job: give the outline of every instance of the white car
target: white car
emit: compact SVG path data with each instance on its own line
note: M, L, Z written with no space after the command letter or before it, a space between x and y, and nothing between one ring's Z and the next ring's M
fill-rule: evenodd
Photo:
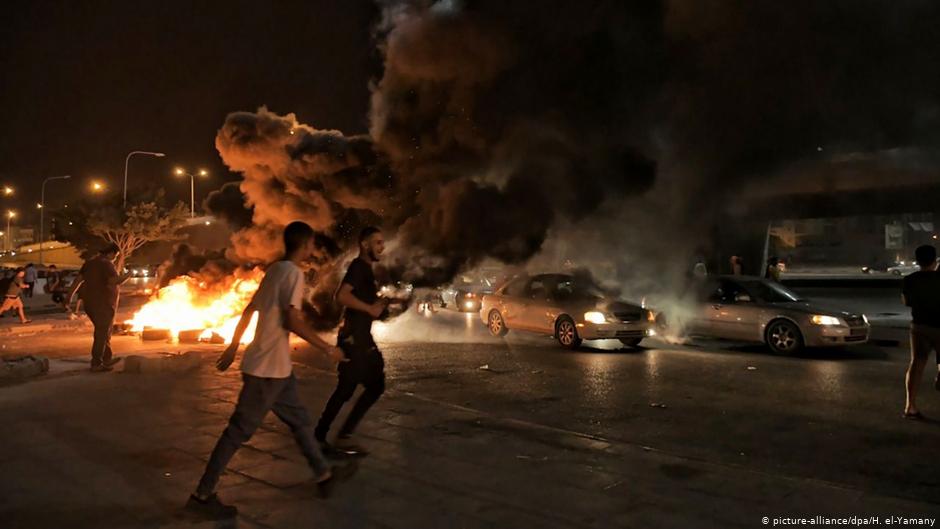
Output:
M901 261L887 268L887 272L899 276L905 276L915 272L920 271L920 266L914 262L906 261Z
M654 334L655 314L637 305L610 298L594 282L567 274L541 274L533 276L517 276L491 294L485 295L482 300L480 315L492 335L503 336L510 330L521 330L553 336L562 346L572 349L579 347L583 340L608 339L617 339L629 347L636 347L644 338Z

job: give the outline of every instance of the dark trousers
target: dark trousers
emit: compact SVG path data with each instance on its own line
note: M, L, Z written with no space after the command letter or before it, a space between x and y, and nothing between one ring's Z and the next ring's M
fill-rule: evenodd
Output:
M350 361L338 364L338 384L327 403L316 427L315 436L320 441L325 441L332 423L345 403L352 397L357 386L363 385L364 391L353 407L339 433L340 437L351 434L370 407L375 403L385 390L384 360L381 353L374 344L364 347L354 346L341 340L339 344Z
M115 315L115 308L107 304L92 304L85 302L85 310L94 326L94 339L91 352L92 358L92 366L96 366L108 362L112 359L112 351L110 345L110 341L113 322Z
M330 467L313 435L313 425L309 415L298 397L296 380L293 374L286 378L264 378L243 374L243 386L234 412L213 451L196 492L201 495L208 495L213 492L222 473L240 446L249 439L262 422L268 411L273 411L278 418L289 426L300 449L317 476L324 474Z

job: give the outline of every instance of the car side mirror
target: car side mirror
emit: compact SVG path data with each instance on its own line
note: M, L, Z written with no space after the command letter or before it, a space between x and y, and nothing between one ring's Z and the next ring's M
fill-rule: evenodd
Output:
M752 300L750 296L748 294L744 293L739 293L734 296L734 301L737 302L751 302Z

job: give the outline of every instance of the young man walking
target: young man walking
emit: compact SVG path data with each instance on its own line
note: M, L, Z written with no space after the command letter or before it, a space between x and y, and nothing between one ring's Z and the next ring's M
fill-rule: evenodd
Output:
M338 344L349 361L339 366L337 387L328 401L316 427L316 439L327 449L332 448L326 441L332 423L342 407L352 396L357 386L363 385L364 391L354 406L340 430L335 443L337 448L364 455L366 451L352 442L351 435L369 408L378 400L385 388L384 360L371 335L371 325L374 320L380 318L387 309L387 303L379 300L372 265L377 262L384 251L384 239L380 230L375 227L366 227L359 235L359 256L352 261L337 292L336 299L345 309L343 323L337 337Z
M284 229L285 258L269 266L257 291L239 319L232 342L218 360L217 368L224 372L234 361L240 341L254 314L258 311L258 321L254 338L245 350L241 366L243 384L234 413L211 455L203 476L187 504L188 508L212 519L229 518L237 513L237 508L222 503L214 492L222 472L243 442L248 441L270 410L289 426L301 451L312 468L317 484L324 485L334 477L334 472L321 452L313 434L313 424L297 393L297 383L292 371L289 340L290 331L339 362L344 361L342 351L324 342L305 321L301 310L304 291L304 274L298 266L315 251L314 232L310 226L302 222L293 222Z
M114 365L120 361L120 357L114 357L110 345L112 326L115 316L119 286L129 278L129 274L119 275L113 263L119 251L118 245L112 243L107 246L95 257L85 262L72 286L68 299L71 300L80 287L80 299L84 304L86 313L94 325L94 338L91 354L91 371L96 372L112 371Z
M937 252L935 247L927 245L916 248L915 259L921 269L903 278L903 298L905 305L911 307L912 317L910 334L911 340L911 357L905 380L906 392L906 403L903 417L910 419L922 419L923 417L916 405L917 390L931 352L940 355L940 273L937 269ZM937 356L938 371L935 380L935 388L940 391L940 356Z

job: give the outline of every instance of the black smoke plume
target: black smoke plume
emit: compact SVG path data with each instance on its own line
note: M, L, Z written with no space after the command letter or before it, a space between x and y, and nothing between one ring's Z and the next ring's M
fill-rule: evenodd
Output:
M661 252L680 262L666 247L707 248L718 218L726 214L741 187L797 164L811 164L838 154L904 149L935 153L940 139L940 39L934 38L940 5L934 2L818 1L552 1L528 3L491 0L389 1L378 2L384 13L376 28L376 42L385 64L373 86L368 136L353 136L300 123L293 114L279 115L266 109L229 114L215 141L225 164L245 177L239 185L244 205L226 189L208 206L214 211L238 210L229 217L252 223L234 237L231 257L241 261L268 261L279 252L279 230L291 220L304 220L341 247L351 248L362 225L381 224L392 241L387 267L396 275L419 284L437 284L489 257L508 263L526 263L565 225L582 229L601 217L617 231L610 236L658 259Z

